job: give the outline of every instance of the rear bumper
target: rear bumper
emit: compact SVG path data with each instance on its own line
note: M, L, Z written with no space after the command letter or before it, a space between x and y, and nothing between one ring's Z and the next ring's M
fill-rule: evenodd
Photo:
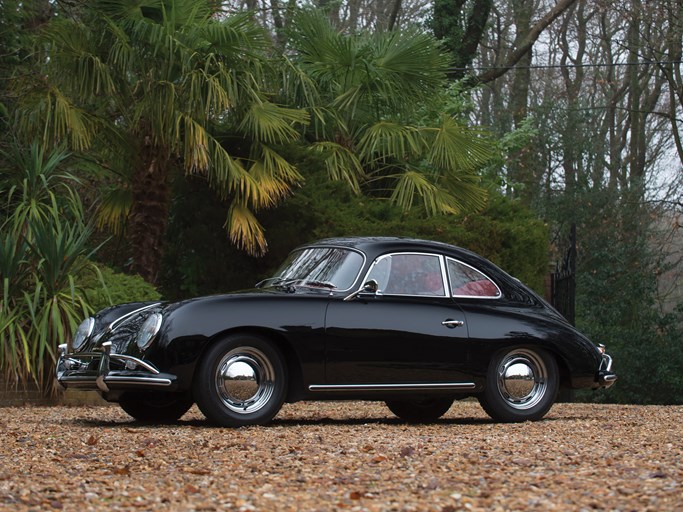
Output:
M600 346L603 351L601 363L596 376L597 388L609 388L617 381L617 375L612 370L612 358L604 350L604 346Z
M59 388L64 389L73 388L87 390L95 390L105 394L111 391L136 390L156 390L173 391L176 386L177 376L170 374L161 373L150 363L127 355L111 353L111 343L104 343L101 352L70 354L66 352L66 345L59 345L59 356L56 368L56 381Z

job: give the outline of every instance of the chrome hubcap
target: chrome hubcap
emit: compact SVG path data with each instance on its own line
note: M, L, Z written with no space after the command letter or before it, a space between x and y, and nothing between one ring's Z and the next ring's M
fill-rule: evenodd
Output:
M521 410L530 409L539 403L545 395L547 388L547 380L548 376L546 367L542 359L532 351L520 349L507 354L501 362L498 368L497 381L498 389L501 395L511 407Z
M273 395L275 376L273 367L265 354L254 347L239 347L227 353L218 364L216 375L216 386L220 399L227 408L234 412L241 414L249 414L257 412L265 406Z

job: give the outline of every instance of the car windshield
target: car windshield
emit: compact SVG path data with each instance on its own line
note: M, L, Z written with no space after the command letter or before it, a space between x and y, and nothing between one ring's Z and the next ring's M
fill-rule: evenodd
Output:
M266 286L297 285L343 290L350 289L357 277L363 264L363 256L357 252L347 249L318 247L295 251L291 253L283 264L273 276L260 284Z

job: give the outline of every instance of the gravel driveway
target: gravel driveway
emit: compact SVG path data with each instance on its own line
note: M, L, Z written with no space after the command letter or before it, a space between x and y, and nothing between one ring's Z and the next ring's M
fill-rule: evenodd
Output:
M195 407L175 426L137 425L117 407L54 407L0 408L0 510L401 510L438 511L473 510L574 510L683 511L683 407L557 404L543 422L507 425L491 423L474 402L456 403L442 420L432 425L409 425L398 422L381 403L332 403L287 404L271 425L233 430L208 427Z

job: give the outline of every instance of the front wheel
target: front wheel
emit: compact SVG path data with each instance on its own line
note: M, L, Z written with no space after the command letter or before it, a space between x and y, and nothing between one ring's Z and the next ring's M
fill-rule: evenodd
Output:
M152 392L146 393L132 393L128 392L123 394L119 400L120 407L128 414L139 421L146 422L164 423L173 422L177 420L181 417L190 409L193 404L193 400L190 393L156 393Z
M220 341L213 345L201 360L194 379L193 392L197 405L210 422L220 426L236 427L267 423L277 414L285 398L287 383L286 368L280 351L266 339L253 335L237 334Z
M555 358L543 350L536 348L516 348L498 353L489 364L485 390L479 397L480 403L487 414L497 421L504 422L518 422L539 420L547 413L554 403L559 386L558 367Z
M389 400L385 402L388 408L398 417L410 423L427 423L435 421L448 411L453 402L453 398L443 397L427 397L419 399Z

